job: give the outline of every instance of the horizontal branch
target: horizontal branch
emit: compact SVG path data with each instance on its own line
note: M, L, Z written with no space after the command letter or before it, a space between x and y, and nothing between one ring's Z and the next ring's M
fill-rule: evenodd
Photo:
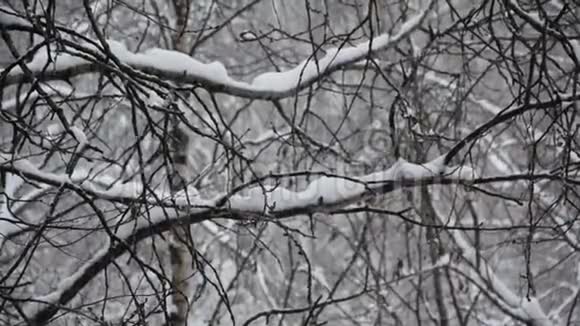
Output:
M247 195L233 194L222 196L214 200L212 205L203 207L193 198L188 198L191 203L189 213L180 215L175 210L162 207L153 207L148 213L148 218L142 217L118 227L111 225L110 229L117 228L114 239L96 254L75 273L62 281L55 291L39 298L34 299L36 303L28 310L30 319L37 325L44 325L89 282L112 261L127 251L131 244L138 242L152 235L167 231L177 225L200 223L205 220L226 217L236 219L242 219L248 216L265 216L273 218L280 218L319 212L327 212L331 209L346 206L365 197L388 193L406 186L424 182L434 183L435 179L447 177L448 182L459 179L466 172L442 166L443 156L422 165L415 164L400 160L387 170L360 177L361 183L351 179L324 177L318 179L309 184L304 191L294 192L280 187L268 189L257 187L249 190ZM206 205L209 201L199 200Z
M556 98L551 100L524 104L514 108L507 108L503 110L491 119L482 124L454 145L451 150L447 154L444 163L447 164L468 144L478 139L494 127L521 115L526 112L535 110L550 109L556 108L580 100L580 94L557 94ZM573 109L573 107L569 105L568 109Z
M278 99L291 96L315 83L325 76L378 52L395 46L419 27L436 1L431 0L428 5L401 25L398 32L394 34L384 34L355 46L329 49L323 57L317 60L314 56L303 61L292 69L282 72L270 72L259 75L250 83L232 79L221 62L205 64L181 52L159 49L151 49L142 53L133 53L119 42L108 40L109 54L94 43L84 45L85 50L70 43L64 46L64 52L56 53L46 48L41 48L30 63L25 64L32 74L26 74L18 67L13 67L10 71L0 70L0 78L4 86L36 80L66 79L70 77L88 73L105 71L106 64L112 64L108 57L115 57L121 63L132 69L126 69L141 78L147 79L147 75L184 84L198 85L210 91L224 93L245 98L260 99ZM0 27L21 29L23 23L21 19L0 10Z
M112 261L127 251L131 244L138 242L152 235L167 231L178 225L187 225L217 218L246 219L261 216L274 219L302 215L308 215L321 212L325 213L332 212L366 198L388 193L403 188L434 184L503 182L514 179L508 177L488 178L476 178L472 169L464 167L447 167L443 164L445 154L425 164L415 164L400 160L386 170L355 178L334 176L323 176L307 185L303 191L295 192L281 187L262 185L247 189L252 184L247 184L231 193L207 200L194 196L183 198L178 194L174 199L187 213L178 213L176 209L169 209L161 205L152 207L146 217L142 216L122 225L108 225L110 229L116 229L114 238L90 260L79 268L77 272L62 281L55 291L39 298L35 302L47 302L40 308L36 305L29 317L39 325L45 324L90 281ZM84 191L79 185L67 185L76 191ZM530 179L529 175L524 174L513 177L517 179ZM62 180L55 176L42 177L53 181ZM35 177L30 170L27 177Z

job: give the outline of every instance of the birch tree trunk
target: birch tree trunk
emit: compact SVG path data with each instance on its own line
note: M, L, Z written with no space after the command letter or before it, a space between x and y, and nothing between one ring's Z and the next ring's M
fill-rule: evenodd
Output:
M189 224L173 228L169 240L169 247L171 271L171 299L172 306L169 315L168 326L181 326L187 324L187 318L191 307L188 295L190 291L190 279L194 272L193 259L195 252ZM186 188L191 176L190 168L187 163L189 140L189 136L181 128L178 118L173 118L170 135L169 148L171 152L172 163L173 167L168 175L170 191L174 194ZM174 49L186 53L184 35L188 20L190 4L189 0L173 0L176 19L175 27L176 31L173 38Z

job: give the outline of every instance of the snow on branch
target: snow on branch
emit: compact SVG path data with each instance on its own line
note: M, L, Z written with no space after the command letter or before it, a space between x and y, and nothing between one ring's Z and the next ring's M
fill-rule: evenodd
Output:
M36 324L43 324L47 322L110 262L126 252L130 244L140 241L152 235L167 231L177 224L194 224L220 217L235 217L257 216L283 217L327 211L332 208L346 206L364 197L387 193L405 186L433 181L437 178L461 181L474 173L468 168L451 168L443 165L444 155L424 164L415 164L400 160L387 170L363 176L359 178L322 177L310 183L303 191L295 192L280 187L274 188L256 187L251 189L244 195L237 193L219 196L212 200L203 200L199 198L186 198L190 205L187 209L188 213L180 214L174 209L167 209L161 206L153 207L148 211L147 218L140 217L133 221L120 225L111 225L109 229L116 229L114 237L88 261L80 267L75 273L61 281L56 290L40 297L33 298L33 303L27 310L28 317ZM65 178L61 181L69 182Z
M417 184L427 184L474 181L476 176L470 167L449 167L444 165L445 154L425 164L416 164L400 159L388 169L367 175L350 177L331 175L322 172L318 174L323 176L313 181L302 191L296 192L277 186L260 185L250 189L243 195L238 191L218 196L212 200L200 200L193 190L188 188L188 194L177 194L170 199L159 201L159 198L165 199L169 196L163 191L157 191L146 196L148 204L159 206L202 207L210 209L226 207L233 210L259 213L266 212L279 214L285 216L296 209L319 207L341 206L359 200L363 197L386 193L402 187L413 186ZM118 202L128 202L142 200L147 190L139 182L116 183L106 189L97 181L93 181L85 170L75 170L71 175L48 172L39 169L31 162L25 159L13 160L0 156L0 170L21 176L35 181L84 193L100 199ZM247 190L247 185L239 188L239 190Z
M35 89L29 93L23 94L16 98L14 98L0 102L0 110L10 111L15 109L19 105L21 105L27 102L31 103L42 97ZM73 89L67 85L63 84L57 85L46 85L47 87L42 88L46 95L47 96L58 96L64 98L70 98L73 94L77 97L82 96L78 93L75 93Z
M547 33L561 41L565 41L571 38L556 30L549 25L545 20L541 18L539 14L534 12L528 12L521 8L518 3L514 0L506 0L505 3L507 7L514 13L531 25L535 29L542 34Z
M283 217L320 212L325 212L354 203L364 198L380 195L406 187L429 184L470 183L476 181L476 175L470 167L450 167L443 165L444 155L424 164L416 164L400 159L388 169L366 175L352 177L332 175L323 172L311 174L322 176L306 186L304 190L296 192L279 186L263 184L268 180L276 181L276 177L269 176L242 186L230 193L219 194L212 199L202 199L195 189L188 189L172 195L165 190L149 189L136 181L120 182L115 178L104 175L91 175L91 170L77 168L71 174L47 172L39 169L31 162L25 159L11 160L7 157L0 155L0 170L17 177L22 182L28 179L50 186L61 187L99 199L122 203L138 202L161 208L186 208L190 212L205 213L210 220L218 211L226 215ZM3 214L1 238L7 239L19 232L16 219L7 214ZM145 224L146 229L155 224L156 219L136 221ZM46 192L46 186L37 192L30 195L36 196ZM117 235L124 237L134 229L125 230ZM83 137L79 130L77 137L82 141ZM250 188L254 184L261 185Z
M465 147L473 141L479 138L489 130L494 127L522 114L529 111L556 108L560 107L565 103L580 100L580 95L571 93L561 93L556 98L546 101L540 101L533 103L528 103L512 108L505 109L498 113L491 119L477 127L460 141L456 143L448 153L444 163L447 164ZM489 105L492 103L486 102L480 102L480 104ZM487 110L493 110L493 107L488 107Z
M529 24L542 35L546 33L555 38L566 45L570 45L572 49L568 54L578 67L580 64L580 42L575 37L567 35L562 32L551 27L551 24L556 23L547 21L541 17L541 15L535 12L528 12L519 6L518 2L514 0L509 0L505 2L507 7ZM556 6L559 10L563 10L563 5L557 1L552 1L552 4Z
M142 186L134 182L116 185L108 189L103 189L96 183L90 181L85 173L74 173L70 176L66 174L48 172L38 169L33 163L26 159L10 160L4 156L0 155L0 171L2 171L18 175L24 178L30 178L31 180L58 187L62 186L75 191L80 191L102 199L121 202L136 198L140 196L143 190ZM80 143L86 144L82 131L77 130L77 137L81 138Z
M489 289L493 291L489 295L494 295L502 301L498 302L503 305L503 309L513 314L522 320L530 323L530 325L541 325L543 326L552 325L552 322L541 306L537 298L533 297L526 298L518 295L511 290L497 275L485 260L480 260L481 266L481 270L477 270L476 265L477 257L475 249L463 235L460 230L448 230L454 241L461 250L462 256L468 263L464 264L476 285L483 289ZM437 217L444 223L449 223L448 215L437 211ZM454 225L455 221L449 224Z
M189 84L198 84L209 90L247 98L276 99L287 97L311 85L324 76L378 52L393 47L419 27L436 1L431 0L427 6L401 25L397 33L380 35L375 38L352 47L333 48L326 51L326 55L317 60L312 58L306 59L294 68L281 72L270 72L259 75L250 83L235 80L231 78L222 63L216 62L206 64L180 52L161 49L151 49L141 53L133 53L120 43L112 40L107 41L111 52L103 56L101 50L96 47L97 42L84 45L85 51L69 43L62 52L47 51L46 47L41 48L30 63L26 64L28 69L32 72L32 76L25 74L20 67L14 67L9 71L0 70L0 75L5 75L4 86L21 82L31 82L30 78L43 79L58 79L102 70L104 65L89 61L88 57L99 56L93 61L107 61L106 57L112 54L122 63L140 72L163 79ZM0 23L8 13L0 10ZM148 75L139 75L146 79Z
M472 180L475 176L470 168L465 167L457 168L446 167L443 163L445 156L441 156L425 164L414 164L400 159L388 169L359 177L323 176L310 183L303 191L295 192L281 187L263 185L249 189L246 195L236 194L230 197L225 197L217 201L219 207L222 203L227 204L232 210L259 213L264 211L275 216L285 216L294 215L303 211L308 212L325 211L350 204L368 196L383 194L404 187L419 184L425 184L447 180L465 181Z

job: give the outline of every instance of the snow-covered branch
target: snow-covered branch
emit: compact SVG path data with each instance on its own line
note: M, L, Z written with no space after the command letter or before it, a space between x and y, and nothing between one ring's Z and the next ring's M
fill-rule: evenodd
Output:
M168 206L217 208L226 205L231 209L241 211L263 212L267 208L269 213L278 213L287 216L284 212L302 208L342 206L367 196L371 196L418 184L441 184L471 182L475 180L474 172L469 167L446 167L443 163L445 155L425 164L416 164L400 159L388 169L361 176L348 177L312 172L313 175L323 175L306 186L305 190L296 192L277 186L260 185L249 189L245 196L237 191L230 194L219 195L212 201L205 200L192 202L191 189L187 198L179 194L166 202L157 200L168 195L162 191L155 193L147 203L158 206ZM115 183L105 187L96 180L92 180L85 170L79 170L70 175L48 172L39 169L26 159L10 160L0 157L0 170L54 186L62 187L87 194L97 198L121 203L126 202L141 201L145 192L155 190L145 189L139 182ZM249 186L243 186L238 190L246 190Z
M81 192L103 199L119 202L128 201L139 197L143 190L140 184L133 182L122 184L118 184L108 189L102 189L102 187L88 179L87 173L74 173L70 176L63 173L54 173L41 170L34 166L35 165L26 159L14 160L9 160L5 157L0 156L0 171L6 172L18 175L22 177L46 184L59 187L61 186L71 190ZM78 135L83 141L82 136Z
M391 192L404 187L427 184L476 181L474 173L470 168L462 167L455 168L444 166L445 154L425 164L414 164L401 159L394 164L389 169L357 177L322 176L306 186L304 190L296 192L281 187L262 185L249 189L244 187L232 193L219 195L212 199L193 198L176 194L173 201L185 209L180 214L174 209L168 209L160 205L155 205L148 211L147 218L141 217L121 225L109 225L110 229L116 230L114 238L90 260L80 267L77 272L62 281L55 291L35 299L36 303L30 309L30 318L39 324L44 324L57 313L60 307L66 304L112 260L126 252L128 248L127 244L138 242L152 235L167 231L176 225L194 224L220 217L239 219L254 218L261 215L270 218L278 218L332 211L351 204L365 198ZM513 293L499 280L488 266L484 265L485 274L480 274L479 282L483 285L490 283L501 299L509 305L509 309L525 320L544 320L545 313L539 308L537 301L525 302ZM29 178L39 173L39 177L49 181L68 185L78 191L85 191L82 184L74 183L73 178L40 172L29 163L19 166ZM457 230L453 235L456 241L464 251L465 257L470 260L476 259L474 250ZM109 192L119 193L119 189L113 189ZM112 194L101 193L108 196ZM93 188L93 194L97 195Z
M17 98L13 98L9 100L4 101L0 103L0 110L12 111L19 105L26 103L31 103L42 97L37 91L32 91L29 93L21 95ZM47 87L43 87L43 89L48 96L57 96L65 98L70 96L73 94L74 90L70 87L66 85L48 85ZM75 97L79 97L81 94L75 93Z
M428 182L431 178L458 178L473 174L468 168L459 169L445 167L442 163L445 156L441 156L425 164L415 164L400 160L387 170L363 176L358 181L336 177L322 177L309 184L304 191L294 192L280 187L268 189L257 187L249 190L247 194L234 194L226 196L219 196L211 201L198 198L186 198L190 202L189 213L180 214L174 209L166 209L160 206L154 207L148 211L147 218L142 217L119 226L110 224L110 229L116 229L114 238L103 248L73 274L62 281L55 291L34 299L35 304L28 310L30 319L37 324L44 324L64 305L69 301L112 260L126 252L128 248L127 244L138 242L152 235L167 231L179 224L196 224L210 219L222 217L244 218L248 216L265 216L278 218L326 211L348 205L367 196L373 196L390 192L412 183Z
M537 298L533 297L528 298L520 296L515 293L496 275L491 266L489 266L485 260L480 260L480 270L476 269L478 257L477 258L476 250L463 235L460 230L448 230L454 241L461 250L462 256L467 262L465 266L469 273L472 277L472 281L476 282L479 287L492 290L492 294L497 296L503 306L503 310L508 311L515 315L522 320L528 322L532 325L552 325L552 322L541 306ZM455 224L455 217L452 222L447 219L447 214L438 213L437 215L442 223Z
M266 208L267 213L280 216L286 216L313 211L324 211L349 204L370 196L387 193L400 188L420 184L429 184L437 181L435 179L463 181L473 180L474 176L473 171L468 167L452 168L443 165L444 156L441 156L425 164L414 164L401 159L392 165L389 169L358 177L323 176L313 181L302 191L296 192L280 187L264 185L250 189L246 195L235 195L222 198L217 203L223 202L233 209L242 211L263 212Z
M475 267L478 259L475 249L460 230L449 230L454 242L461 248L462 256L468 263L463 265L469 272L472 281L477 283L478 287L489 290L488 295L494 296L496 304L502 304L501 308L513 314L523 321L527 321L534 325L551 325L555 322L551 317L558 317L553 313L549 315L545 312L537 298L533 297L528 299L517 294L496 274L491 266L484 260L478 260L481 264L479 271ZM507 153L491 151L488 155L488 161L498 170L513 176L530 172L520 172L518 167L507 159L502 160L498 159L497 155L507 156ZM498 117L508 114L514 110L523 111L527 106L523 106L511 110L507 110L494 104L485 98L478 98L470 93L466 99L478 105L483 109ZM561 217L569 215L563 207L557 207L550 215L555 221L564 236L572 247L577 246L577 242L569 228L569 224ZM444 90L454 91L455 85L449 81L429 71L424 77L428 81L440 85ZM558 198L542 190L538 183L533 183L533 193L542 193L538 200L546 207L550 207ZM571 94L561 94L557 103L552 103L551 107L557 107L565 102L579 99ZM441 221L449 225L454 225L453 221L447 220L448 214L440 213L438 215ZM543 131L530 125L529 130L531 135L544 135Z
M320 80L324 76L356 62L377 52L394 47L419 27L430 11L435 1L431 0L427 6L402 24L396 33L380 35L373 39L354 46L329 49L321 59L308 58L294 68L281 72L270 72L259 75L250 83L232 79L221 62L205 64L181 52L159 49L151 49L142 53L133 53L122 44L112 40L107 41L111 53L104 53L95 44L85 44L83 50L69 42L64 51L57 53L43 47L36 54L32 61L26 65L33 75L26 74L20 67L13 67L10 71L0 70L0 75L5 75L4 86L22 82L30 82L31 78L38 79L60 79L86 73L102 71L104 65L96 63L106 61L107 57L112 55L122 63L133 75L150 81L152 75L158 78L186 84L200 85L209 90L247 98L262 99L277 99L291 96ZM6 11L0 11L0 22L9 15Z
M568 102L576 101L580 100L580 95L576 94L559 94L558 98L551 100L525 104L509 109L503 110L496 115L491 119L479 126L460 141L456 143L448 153L445 159L445 164L449 163L465 146L478 139L492 128L518 116L519 116L526 112L531 111L557 108ZM487 100L484 104L490 104Z

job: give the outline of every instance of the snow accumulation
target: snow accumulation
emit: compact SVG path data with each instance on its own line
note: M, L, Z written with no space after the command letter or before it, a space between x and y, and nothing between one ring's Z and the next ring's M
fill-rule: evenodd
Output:
M68 299L64 298L65 292L73 287L84 277L91 272L95 265L107 255L110 254L113 244L112 240L108 239L106 243L87 261L80 266L74 273L60 281L56 289L45 295L34 297L28 300L32 304L28 304L25 309L26 315L31 318L50 305L66 303ZM114 233L118 240L122 241L126 241L139 229L147 228L164 220L169 219L174 219L178 217L177 212L171 209L167 210L160 207L153 207L148 214L149 218L142 218L119 225Z
M78 151L81 151L89 144L88 139L86 135L82 130L82 129L76 126L71 126L70 130L73 134L75 139L79 142L79 147Z
M370 40L351 47L335 48L327 50L325 56L318 60L311 58L303 61L295 67L283 72L269 72L259 75L250 83L235 80L231 78L223 64L219 62L205 64L185 54L180 52L154 48L141 53L134 53L127 49L122 43L112 40L106 41L111 52L119 61L136 69L149 73L165 75L173 75L173 80L183 76L180 80L188 82L204 82L219 86L227 92L241 96L256 96L256 93L273 93L279 96L300 88L299 86L311 83L321 75L340 68L344 65L357 62L374 52L388 47L396 43L419 26L434 2L433 1L425 8L400 26L398 33L392 35L384 34ZM66 52L55 53L52 45L41 48L27 66L32 72L40 74L45 71L56 72L86 65L91 63L81 56L87 57L90 53L102 53L95 44L84 43L84 47L90 51L80 54L79 50L67 47ZM23 74L20 67L13 67L7 77L17 77ZM0 14L0 19L7 14Z
M17 160L11 163L13 166L21 172L26 174L30 174L36 176L41 179L46 180L58 184L62 184L71 183L71 181L66 175L62 174L56 174L48 172L43 171L37 168L28 160L23 159L21 160Z
M30 102L34 102L37 98L41 97L36 90L31 92L27 94L20 95L20 97L7 100L3 101L0 101L0 110L5 110L9 111L15 109L18 104L22 105L26 101ZM72 88L66 85L61 85L52 83L51 85L41 86L46 94L49 96L61 96L66 97L70 96L74 92ZM80 94L76 94L77 96Z
M64 293L69 289L73 288L77 282L89 272L90 272L94 265L110 253L113 245L110 238L91 258L80 266L74 273L60 281L56 289L45 295L33 297L29 301L33 303L27 305L25 311L28 317L32 317L47 307L47 305L53 305L65 302L63 298ZM140 219L134 222L139 224L127 223L120 225L114 235L121 241L126 241L129 237L133 235L135 230L149 226L158 222L163 219L177 217L171 210L163 211L162 208L156 207L150 213L152 220Z
M87 63L86 60L78 56L73 55L69 53L55 51L49 46L44 46L39 49L34 56L31 62L27 63L26 65L29 70L34 73L41 72L45 70L52 71L66 70ZM14 68L9 75L22 73L21 67L14 67Z
M249 190L247 195L235 195L231 197L229 202L230 208L236 210L261 212L265 211L276 212L301 207L347 204L361 197L373 186L372 182L382 182L411 179L430 178L443 175L448 178L458 177L456 168L448 168L444 166L444 154L425 164L415 164L400 160L387 170L358 178L322 177L313 181L302 191L296 192L280 187L256 187ZM69 301L64 296L68 289L75 286L81 278L85 276L97 262L111 252L111 243L110 241L74 273L62 280L54 291L43 296L32 298L36 302L25 307L28 316L32 317L42 310L47 308L47 304L61 304ZM146 217L122 223L116 226L110 226L114 229L115 236L122 241L128 240L139 229L146 229L166 220L178 219L182 216L175 210L157 206L151 208ZM75 173L70 177L42 172L31 163L25 160L12 163L21 171L34 174L50 180L69 183L74 181L87 180L90 171L83 170ZM191 188L189 193L178 194L178 201L184 204L192 205L197 213L217 207L216 200L202 200L196 190ZM448 257L444 257L437 263L441 265L448 264ZM1 156L2 162L7 160ZM106 194L111 195L110 191Z
M500 300L498 301L502 304L506 311L509 311L527 321L532 321L534 325L552 325L547 315L543 310L537 298L532 297L528 298L520 296L516 293L496 274L491 266L485 260L481 260L481 269L476 271L475 267L478 258L475 249L464 236L462 232L458 230L450 230L449 233L453 238L458 247L461 248L462 255L466 260L472 263L464 265L469 268L469 274L476 283L483 288L490 287ZM438 216L446 216L446 214L439 213Z
M230 208L236 210L260 212L264 210L268 212L285 211L293 208L304 207L309 207L324 204L341 203L342 201L354 198L363 194L365 187L363 183L358 183L343 178L333 177L322 177L310 183L305 190L297 192L281 187L270 186L256 187L249 190L247 195L238 195L232 196L229 201Z
M166 105L167 101L165 100L155 92L153 91L149 91L148 100L148 105L153 106L162 107Z
M34 166L29 160L21 159L9 163L5 161L0 160L0 165L5 164L9 164L21 173L33 176L50 184L67 185L74 189L85 191L89 191L95 195L105 199L126 198L137 198L143 191L143 187L139 182L131 181L124 183L121 182L109 184L108 187L103 187L102 183L106 183L106 177L102 177L90 176L88 171L84 170L74 171L71 177L65 174L53 173L41 170ZM82 139L82 135L76 135ZM90 179L98 179L95 181Z
M109 252L110 246L110 242L107 242L91 259L79 267L74 273L60 281L55 290L45 295L33 297L29 300L31 303L25 306L25 314L30 318L37 314L40 311L47 307L47 305L55 305L60 303L65 292L69 289L73 288L75 284L94 264L105 256Z
M147 50L143 53L133 53L127 50L125 46L118 42L109 40L108 42L112 52L116 56L122 61L130 65L144 68L149 67L170 72L186 75L187 74L197 75L201 78L217 83L222 84L229 83L233 81L229 76L224 65L220 62L216 62L205 64L185 54L180 52L155 48Z
M321 207L336 205L345 205L357 200L379 188L387 182L408 181L417 181L441 176L450 179L472 180L477 177L473 170L467 167L444 167L445 154L425 164L416 164L400 159L388 169L362 176L346 177L336 176L323 176L309 183L304 190L297 192L281 187L267 185L251 188L244 194L235 194L228 199L228 207L235 210L261 212L265 211L271 213L284 211L296 208ZM76 168L70 176L42 171L35 167L29 160L17 160L10 164L19 171L53 184L65 184L75 189L86 191L105 199L125 198L134 199L139 198L145 189L141 183L136 181L120 182L111 177L104 176L90 175L90 170ZM164 190L156 190L155 197L176 205L199 211L205 209L218 208L219 196L211 200L202 199L196 188L188 188L187 190L172 196ZM83 141L83 136L79 133L78 138ZM153 204L157 203L151 198Z
M249 190L246 195L235 195L230 198L229 204L232 209L246 211L254 211L259 212L264 210L270 213L274 213L297 208L304 208L318 206L345 205L357 200L366 195L387 182L405 181L426 179L440 176L453 179L461 179L466 181L473 180L476 176L472 169L465 167L444 167L445 154L425 164L415 164L399 159L393 166L386 170L359 177L322 177L311 182L303 191L295 192L282 187L268 186L255 187Z

